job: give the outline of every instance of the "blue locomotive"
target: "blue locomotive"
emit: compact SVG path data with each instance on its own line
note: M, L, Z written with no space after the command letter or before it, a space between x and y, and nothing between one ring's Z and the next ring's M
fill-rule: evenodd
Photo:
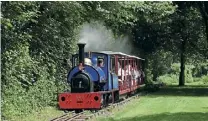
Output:
M72 64L73 68L69 72L67 78L67 82L70 83L71 88L71 92L66 92L59 94L59 105L60 109L67 110L88 110L99 109L103 106L107 105L110 99L113 102L119 100L119 96L125 94L130 94L134 92L138 89L140 85L144 83L144 73L141 71L142 67L142 61L145 60L138 57L133 56L118 52L107 51L95 52L84 52L85 43L79 43L78 45L79 49L79 53L72 56Z

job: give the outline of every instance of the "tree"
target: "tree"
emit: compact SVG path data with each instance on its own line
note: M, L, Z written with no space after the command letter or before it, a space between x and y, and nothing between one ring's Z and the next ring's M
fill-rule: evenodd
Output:
M178 32L179 37L178 40L181 40L180 55L180 61L181 65L180 70L181 68L179 79L179 85L181 86L185 85L185 79L184 74L186 61L190 55L191 58L194 54L197 54L199 57L201 52L205 57L207 54L206 49L207 51L206 45L206 41L203 40L205 40L203 37L204 33L203 28L203 23L202 18L204 17L201 17L197 8L196 3L199 3L197 2L173 2L178 5L178 7L175 18L176 21L175 24L179 25L177 30L179 33Z
M198 6L200 10L200 12L203 18L205 26L205 29L207 42L208 44L208 2L202 1L198 2L200 1L196 2L198 3Z

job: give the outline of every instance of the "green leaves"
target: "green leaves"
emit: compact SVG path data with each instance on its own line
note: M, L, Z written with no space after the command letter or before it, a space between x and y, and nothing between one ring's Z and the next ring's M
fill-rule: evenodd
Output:
M68 68L62 67L63 59L68 57L73 52L75 43L74 27L82 22L79 18L78 14L72 16L68 16L70 12L74 13L79 6L74 6L74 4L65 4L57 2L3 2L2 7L2 12L3 16L2 21L2 82L3 98L4 96L3 106L3 115L10 119L12 116L23 115L54 103L53 102L56 98L58 92L64 91L66 84L59 81L65 81L65 76ZM44 6L44 9L40 8Z
M2 2L2 51L2 75L3 103L4 115L8 116L20 115L27 112L31 108L35 110L50 104L54 104L53 100L56 100L57 93L66 89L66 77L69 67L65 65L65 60L69 59L70 55L76 52L77 48L76 44L79 39L79 35L80 29L84 23L96 23L93 21L98 21L97 24L102 23L114 32L112 36L107 36L109 32L106 31L106 39L111 40L111 43L120 43L120 37L127 35L130 39L128 42L134 44L134 53L143 57L149 60L149 66L146 71L148 75L148 80L153 80L150 78L155 78L169 71L172 63L177 62L180 49L181 40L187 39L186 55L191 58L186 61L192 63L197 63L204 59L207 52L205 29L206 22L203 23L204 17L202 16L204 12L194 6L185 7L179 11L180 5L177 6L171 2L139 2L135 1L121 2L116 1L114 2L96 1L70 2ZM200 7L204 10L205 6L204 4ZM114 42L114 36L117 38ZM24 100L26 100L23 107ZM108 44L106 47L110 47Z

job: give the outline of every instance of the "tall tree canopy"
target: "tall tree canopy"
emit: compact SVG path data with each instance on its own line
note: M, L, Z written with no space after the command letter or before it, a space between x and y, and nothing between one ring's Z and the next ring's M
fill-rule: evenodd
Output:
M134 1L128 2L115 1L111 2L94 1L66 2L41 2L2 2L1 22L2 34L2 45L1 49L2 59L2 96L3 100L2 102L3 116L9 119L13 116L23 115L50 105L55 106L57 97L57 93L62 92L67 89L66 78L67 72L70 68L67 62L69 58L77 49L76 44L79 38L79 33L80 29L84 23L94 21L102 22L106 27L114 32L114 36L128 35L132 39L128 40L134 44L134 54L144 57L146 60L146 70L147 80L156 80L160 75L165 74L171 70L171 64L175 62L181 62L180 86L185 84L184 72L186 63L195 63L207 59L208 55L208 8L207 2L138 2Z

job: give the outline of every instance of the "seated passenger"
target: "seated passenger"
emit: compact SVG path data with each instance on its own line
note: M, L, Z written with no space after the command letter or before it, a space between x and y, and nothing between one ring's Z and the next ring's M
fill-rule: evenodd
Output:
M120 65L120 63L118 63L118 77L122 77L120 79L120 81L124 80L124 75L125 77L124 72L124 71Z
M126 73L127 75L131 75L131 67L132 69L131 65L126 65Z
M139 78L141 75L140 69L139 72L137 69L135 72L136 78Z
M145 75L144 71L141 71L142 76L144 79Z
M121 76L121 79L124 80L124 78L125 74L123 69L121 68L119 68L118 71L118 76Z

